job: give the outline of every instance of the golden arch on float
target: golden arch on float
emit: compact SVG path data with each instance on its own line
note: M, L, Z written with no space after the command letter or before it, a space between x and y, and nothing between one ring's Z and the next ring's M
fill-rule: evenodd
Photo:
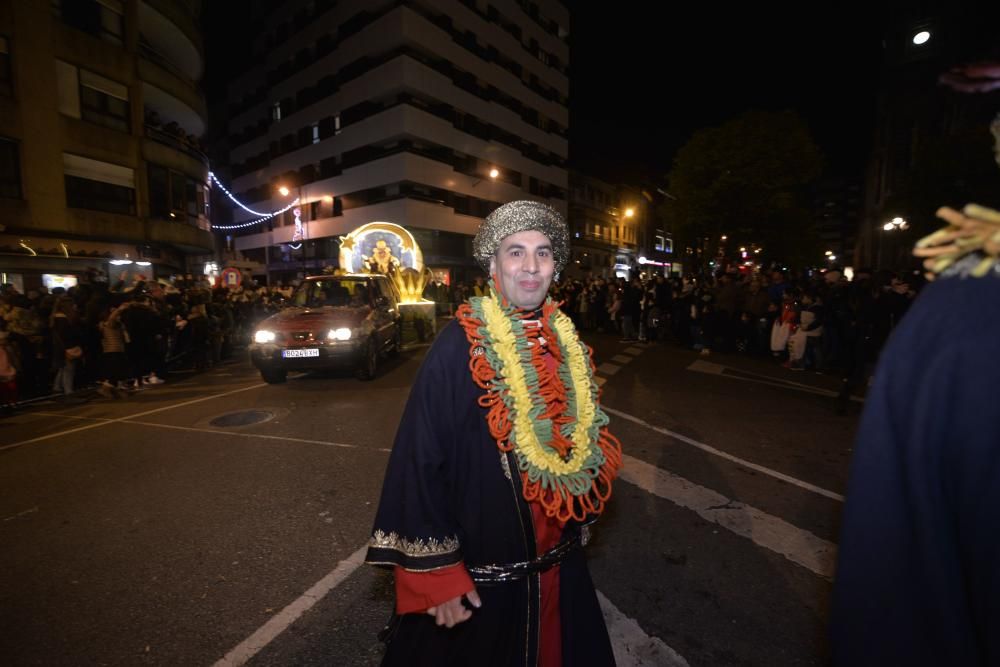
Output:
M410 232L401 226L390 222L375 221L363 225L355 229L345 236L340 237L341 244L340 255L340 267L349 272L366 272L366 261L373 257L380 242L382 252L388 251L399 269L412 269L422 274L424 270L422 252Z

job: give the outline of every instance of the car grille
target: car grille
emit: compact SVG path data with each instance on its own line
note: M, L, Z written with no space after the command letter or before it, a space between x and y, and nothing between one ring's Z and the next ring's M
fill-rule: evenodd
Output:
M302 342L312 340L313 336L312 332L308 331L303 332L291 332L290 337L292 341Z

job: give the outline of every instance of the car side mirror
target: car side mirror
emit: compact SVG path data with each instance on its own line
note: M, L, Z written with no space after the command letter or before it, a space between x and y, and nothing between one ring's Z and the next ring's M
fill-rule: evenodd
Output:
M387 297L383 295L380 295L375 298L375 306L382 308L389 306L389 301Z

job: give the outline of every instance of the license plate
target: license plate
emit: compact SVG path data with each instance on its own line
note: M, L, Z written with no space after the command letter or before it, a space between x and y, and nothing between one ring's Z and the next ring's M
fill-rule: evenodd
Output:
M319 357L319 349L312 348L310 349L290 349L281 351L284 358L313 357Z

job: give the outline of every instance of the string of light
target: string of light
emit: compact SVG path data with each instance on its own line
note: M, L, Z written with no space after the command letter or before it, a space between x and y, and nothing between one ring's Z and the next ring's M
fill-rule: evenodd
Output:
M222 189L223 191L233 202L246 211L254 215L263 216L274 215L263 212L254 210L248 207L238 200L219 180L210 170L209 175L212 181Z
M211 170L209 174L210 179L237 205L248 212L263 217L243 223L234 225L211 225L211 229L224 230L231 230L247 228L272 218L285 212L297 205L301 199L297 198L285 207L281 209L268 213L253 210L242 203L221 183Z
M285 212L297 205L301 201L297 198L285 207L275 211L262 217L245 223L234 225L212 225L212 229L223 230L232 230L246 228L267 220Z

